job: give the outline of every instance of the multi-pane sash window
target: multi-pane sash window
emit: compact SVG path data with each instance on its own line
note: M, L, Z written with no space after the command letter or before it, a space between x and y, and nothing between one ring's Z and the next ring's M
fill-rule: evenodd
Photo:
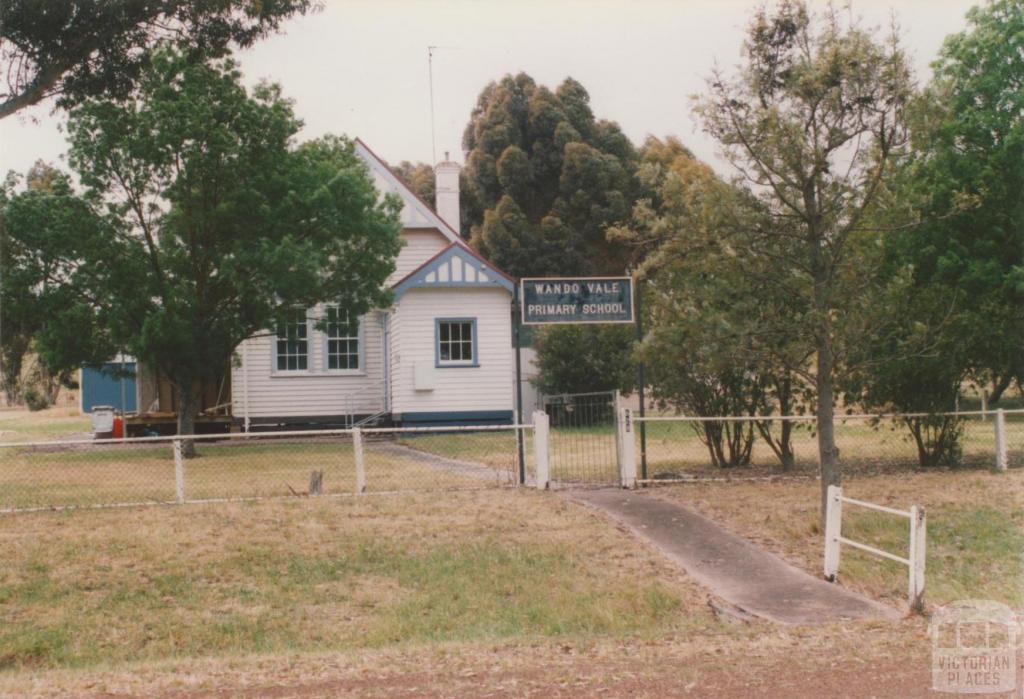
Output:
M475 320L438 320L438 339L437 358L439 364L474 364L476 355L474 326Z
M277 324L276 337L276 370L281 371L304 371L308 369L309 355L308 328L305 309L294 309L288 313L285 319Z
M359 353L358 320L350 321L347 312L336 307L328 307L326 311L326 330L327 342L326 353L327 369L332 370L356 370L360 369Z

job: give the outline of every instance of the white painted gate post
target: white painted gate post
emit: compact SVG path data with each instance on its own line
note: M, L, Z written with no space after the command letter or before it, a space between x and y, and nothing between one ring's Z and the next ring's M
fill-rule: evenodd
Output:
M352 430L353 450L353 454L355 469L355 493L359 495L364 493L366 485L365 480L364 456L362 438L362 432L360 428L355 428Z
M827 492L826 505L825 538L824 573L825 579L834 582L838 574L840 561L840 543L842 512L842 490L840 486L830 485Z
M1005 411L1001 408L996 411L994 424L995 430L996 468L1001 471L1007 470L1008 465L1007 456L1005 430Z
M631 489L636 487L637 474L636 463L636 449L632 411L628 408L622 408L619 413L618 428L617 432L619 445L619 466L621 487Z
M546 412L538 410L533 412L534 437L533 435L536 477L535 475L535 488L543 490L548 489L550 481L550 456L549 445L550 419Z
M185 484L184 463L181 440L176 439L172 441L175 470L176 500L177 504L183 504L185 500Z
M909 604L911 611L918 612L923 611L924 605L925 577L926 545L926 513L923 507L913 505L910 510L911 515L910 522L909 575Z

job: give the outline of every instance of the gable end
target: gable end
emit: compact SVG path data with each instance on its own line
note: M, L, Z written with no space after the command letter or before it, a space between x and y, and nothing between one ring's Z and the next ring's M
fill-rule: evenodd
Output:
M401 297L404 292L412 288L488 287L498 287L514 293L514 283L509 277L461 244L452 244L394 285L396 299Z

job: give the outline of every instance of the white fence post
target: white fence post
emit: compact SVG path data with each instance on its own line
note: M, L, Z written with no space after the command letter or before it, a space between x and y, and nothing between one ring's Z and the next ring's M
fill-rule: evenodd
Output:
M549 443L550 419L546 412L537 410L533 414L534 435L533 439L535 456L535 487L542 490L548 489L550 481L550 458Z
M842 513L842 490L841 486L829 485L827 493L827 497L825 529L825 541L824 574L826 580L835 581L838 574L840 559L840 544Z
M909 605L911 610L915 612L923 612L924 604L925 578L926 544L926 513L923 507L913 505L910 512L909 583Z
M364 494L366 486L364 460L364 455L362 439L362 432L360 428L355 428L352 430L353 450L356 482L355 487L355 494Z
M1007 470L1008 465L1007 456L1005 430L1005 411L1001 408L996 411L994 424L995 430L996 468L1001 471Z
M172 441L173 448L175 471L176 501L179 505L185 502L185 482L184 463L181 440L177 439Z
M631 489L636 487L637 476L636 461L636 450L632 410L623 407L619 413L618 428L617 432L619 445L619 463L621 487Z

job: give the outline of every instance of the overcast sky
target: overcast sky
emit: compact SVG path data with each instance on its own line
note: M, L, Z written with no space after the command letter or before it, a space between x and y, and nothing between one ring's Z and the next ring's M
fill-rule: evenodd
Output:
M714 144L699 132L692 117L689 96L702 90L704 80L716 63L727 68L737 65L743 32L759 0L638 0L520 0L516 2L449 0L326 0L323 11L287 22L284 33L267 39L239 56L248 83L264 78L281 83L304 121L303 140L330 132L359 137L387 161L432 161L432 149L427 46L437 46L433 64L436 146L438 160L448 151L461 162L461 135L479 91L490 81L510 72L525 71L541 84L553 86L571 75L589 90L595 115L618 122L630 138L639 143L647 134L680 136L699 156L717 165ZM907 50L923 83L945 35L965 29L964 12L976 2L965 0L855 0L851 10L869 25L886 29L894 12ZM57 163L67 147L61 128L65 116L42 105L0 121L0 172L27 170L37 158Z

